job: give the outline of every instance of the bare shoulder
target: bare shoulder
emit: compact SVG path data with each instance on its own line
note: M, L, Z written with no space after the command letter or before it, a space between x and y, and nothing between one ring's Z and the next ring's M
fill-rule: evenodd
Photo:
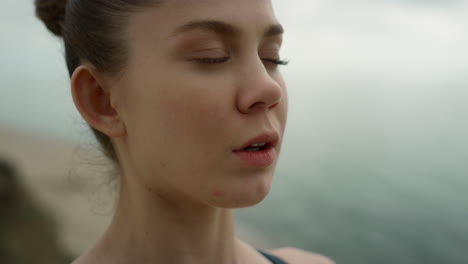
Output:
M279 249L267 250L272 254L284 260L289 264L335 264L335 262L328 258L322 255L310 252L296 248L292 247L277 248Z

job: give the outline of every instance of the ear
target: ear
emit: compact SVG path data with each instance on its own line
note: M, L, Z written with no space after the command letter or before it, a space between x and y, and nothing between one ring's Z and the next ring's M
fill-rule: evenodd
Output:
M101 84L105 83L104 79L99 80L98 74L91 66L85 65L80 65L74 72L71 79L71 87L72 95L75 105L83 118L86 120L89 125L107 135L110 137L120 137L126 134L125 124L114 107L112 106L110 93L111 89Z

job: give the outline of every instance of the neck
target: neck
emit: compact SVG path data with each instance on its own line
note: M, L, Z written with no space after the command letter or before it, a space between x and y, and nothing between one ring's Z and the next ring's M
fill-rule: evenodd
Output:
M234 229L234 219L232 209L215 208L195 204L187 199L170 200L140 186L136 185L130 185L123 180L117 209L112 223L100 243L104 249L100 252L108 252L106 259L114 259L113 263L153 263L226 264L245 263L243 258L247 258L247 250L252 257L252 249L248 250L244 243L236 239Z

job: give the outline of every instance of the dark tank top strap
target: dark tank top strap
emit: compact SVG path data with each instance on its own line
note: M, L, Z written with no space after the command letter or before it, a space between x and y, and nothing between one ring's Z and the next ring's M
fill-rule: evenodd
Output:
M281 259L266 252L262 250L258 249L257 250L257 251L267 258L269 260L274 264L287 264L287 262L286 262Z

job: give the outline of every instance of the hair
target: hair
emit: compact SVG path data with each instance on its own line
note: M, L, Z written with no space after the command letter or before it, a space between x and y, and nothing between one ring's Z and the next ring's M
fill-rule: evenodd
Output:
M70 77L78 66L84 63L91 63L98 71L112 75L116 75L122 71L128 58L128 47L126 46L125 31L130 15L146 7L157 5L162 0L35 0L36 14L45 24L48 29L56 36L63 37L65 49L65 58ZM105 134L90 126L93 133L102 149L103 154L113 162L118 163L115 150L109 137Z

